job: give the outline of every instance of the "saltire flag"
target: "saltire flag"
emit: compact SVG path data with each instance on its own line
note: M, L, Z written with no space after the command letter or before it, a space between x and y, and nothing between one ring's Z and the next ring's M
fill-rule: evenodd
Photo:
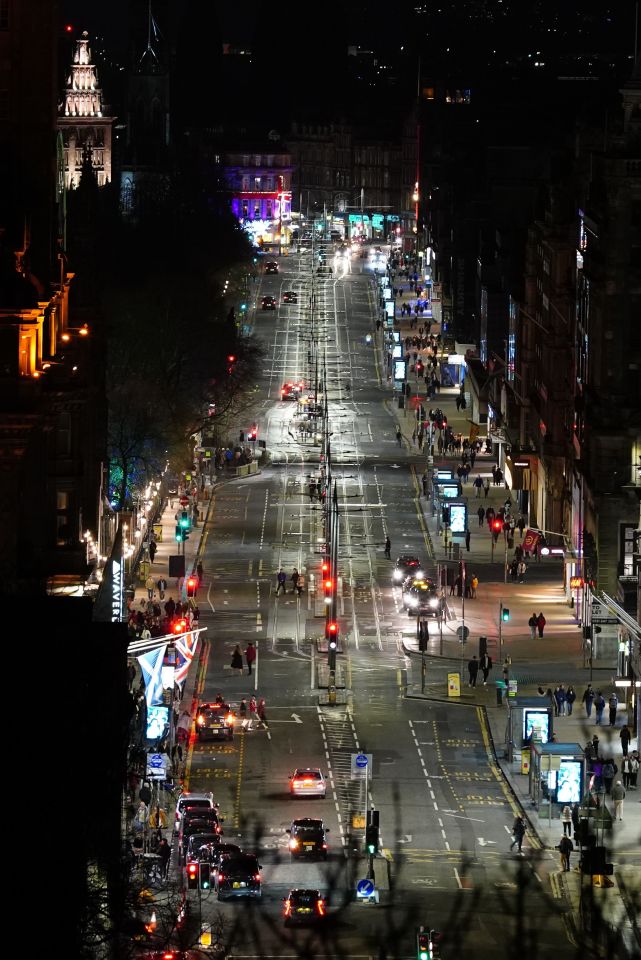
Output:
M187 632L178 637L175 643L177 656L176 661L175 684L181 687L187 677L188 671L196 651L198 639L198 633Z
M163 693L162 670L167 644L164 644L137 657L145 684L145 697L147 708L163 704Z
M539 531L528 528L525 534L522 544L523 550L528 553L534 553L537 545L542 535Z

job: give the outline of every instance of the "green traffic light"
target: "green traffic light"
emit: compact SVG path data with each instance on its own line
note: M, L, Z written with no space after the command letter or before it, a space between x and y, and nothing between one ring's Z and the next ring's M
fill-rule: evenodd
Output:
M374 844L369 844L368 847L368 853L370 854L374 854L376 851L376 849Z
M501 613L501 617L504 622L506 622L510 620L510 610L506 608L503 608Z
M421 951L420 954L420 960L428 960L428 956L427 952L423 951Z

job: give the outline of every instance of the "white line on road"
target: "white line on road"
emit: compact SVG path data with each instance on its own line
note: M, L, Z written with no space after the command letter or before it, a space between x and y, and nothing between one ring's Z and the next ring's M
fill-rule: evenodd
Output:
M459 889L463 889L463 887L458 870L454 867L454 872L457 882Z

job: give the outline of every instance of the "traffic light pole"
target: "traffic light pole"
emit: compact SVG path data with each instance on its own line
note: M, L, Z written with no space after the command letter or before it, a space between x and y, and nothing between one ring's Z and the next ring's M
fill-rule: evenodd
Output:
M498 642L499 660L502 656L502 619L503 607L502 600L500 600L499 603L498 634Z

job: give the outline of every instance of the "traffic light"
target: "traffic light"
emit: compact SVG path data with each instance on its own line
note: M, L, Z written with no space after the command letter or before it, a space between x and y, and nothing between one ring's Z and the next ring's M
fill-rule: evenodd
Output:
M227 358L228 365L227 370L228 368L228 374L231 376L233 372L235 363L237 358L233 355L228 355Z
M503 530L503 521L499 518L494 518L492 521L492 530L496 535Z
M190 862L187 866L187 871L188 889L198 889L199 865L197 862Z
M369 856L374 856L378 853L379 845L379 829L378 824L370 823L366 828L366 850Z
M324 559L321 566L321 571L323 575L324 578L329 573L330 569L330 565L329 560L325 559Z
M248 441L257 441L258 428L256 424L253 424L250 429L247 436Z
M326 576L323 581L324 594L324 598L325 604L329 605L332 601L332 597L334 589L334 580L330 576Z
M195 597L198 584L198 581L196 577L191 576L186 579L186 589L187 597L191 598Z
M428 933L420 930L417 934L417 960L430 960L430 938Z
M211 867L209 862L200 862L199 867L199 884L201 890L205 890L210 889L211 883Z
M502 607L501 610L501 620L504 622L508 622L510 619L510 612L509 608Z
M172 621L172 633L178 635L182 634L186 632L188 627L187 620L184 618L179 618Z
M187 510L183 510L180 517L179 522L180 527L184 530L189 530L191 526L191 523L188 512Z
M334 621L330 621L327 625L326 632L327 638L329 642L329 648L335 650L337 649L338 635L338 624Z
M184 530L178 523L175 528L175 538L176 542L181 543L185 540L187 536Z

